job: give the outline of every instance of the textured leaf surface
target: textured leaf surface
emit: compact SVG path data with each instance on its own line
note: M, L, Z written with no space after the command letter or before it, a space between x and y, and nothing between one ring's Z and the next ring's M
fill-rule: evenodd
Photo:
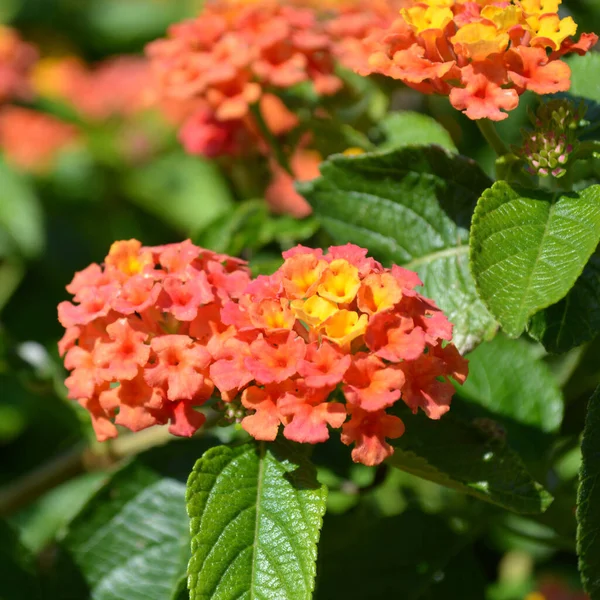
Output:
M561 393L548 366L538 359L535 348L523 341L510 339L502 335L498 335L491 341L482 344L468 355L469 363L469 375L463 386L458 389L461 396L483 406L497 414L526 425L530 425L547 432L556 431L562 422L563 410L563 401Z
M378 125L386 137L386 141L379 145L379 149L386 150L398 148L405 146L437 144L453 152L457 152L456 147L449 133L439 122L425 114L407 111L389 113Z
M340 516L328 515L324 521L319 560L319 576L315 599L322 600L341 598L348 600L386 600L399 597L403 600L416 600L422 597L424 592L431 590L433 598L454 597L440 595L439 584L452 560L473 539L470 531L454 532L442 517L427 514L415 509L409 509L398 516L383 518L366 511L354 510ZM469 595L464 580L461 594L455 597L465 600L484 597ZM477 565L470 564L474 569L470 576L477 579Z
M528 328L530 335L542 343L547 350L552 353L563 353L592 339L600 332L600 255L594 253L582 273L566 296L557 303L535 314L530 321Z
M574 56L568 61L571 68L571 84L570 93L576 96L580 96L600 103L600 79L597 75L600 71L600 55L592 52L584 56Z
M468 230L473 209L479 195L492 183L474 162L435 146L425 147L407 147L391 152L370 154L354 157L335 156L321 164L321 178L299 186L300 191L312 205L319 219L338 245L350 242L368 248L371 254L386 264L395 263L417 271L424 282L424 295L434 299L454 325L454 342L465 352L492 335L496 327L495 322L477 295L468 262Z
M169 600L180 592L180 582L185 575L190 553L189 521L185 509L185 479L195 460L209 445L208 439L175 442L145 454L115 474L84 508L70 526L65 545L87 581L93 600Z
M560 195L555 197L545 193L513 188L501 180L482 195L475 212L471 234L471 263L480 296L508 334L514 338L522 333L531 315L563 298L578 278L600 239L600 186L592 186L580 192Z
M432 421L420 413L413 415L405 409L399 409L398 414L405 421L406 431L403 436L390 442L396 448L393 456L388 459L388 463L395 467L413 474L471 495L513 511L523 513L539 513L544 511L553 498L530 476L520 458L506 443L501 433L495 431L493 422L467 422L448 414L438 421Z
M582 464L580 476L577 511L578 532L577 537L577 549L579 557L579 566L585 590L590 594L592 600L600 599L600 445L600 387L590 399L583 436L582 447Z
M289 600L311 599L316 569L317 544L326 502L326 489L316 481L315 471L310 463L287 444L261 444L251 443L233 448L223 446L211 449L197 463L188 482L187 503L192 535L192 556L189 567L190 599L232 600L236 599Z

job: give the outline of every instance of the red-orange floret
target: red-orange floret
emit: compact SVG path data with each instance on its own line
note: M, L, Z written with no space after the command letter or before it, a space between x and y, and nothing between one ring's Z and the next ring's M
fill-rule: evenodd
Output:
M145 367L150 355L150 346L145 343L148 337L148 333L134 328L127 318L122 318L107 326L106 331L111 341L106 342L98 341L95 346L93 352L94 363L98 368L98 373L101 378L107 381L117 380L122 381L134 379L138 373L138 367Z
M211 286L208 281L206 273L200 271L193 279L181 279L178 277L168 277L164 280L163 287L165 294L163 294L160 304L162 309L169 312L179 321L191 321L195 319L200 306L207 305L215 301Z
M204 399L208 399L212 392L212 387L202 372L209 366L211 359L209 352L201 346L195 344L193 339L185 335L167 335L153 338L151 345L152 349L156 356L156 360L145 369L144 377L147 383L154 387L161 387L165 389L167 398L174 401L194 398L200 395L208 394Z
M298 369L299 374L303 377L306 385L310 388L334 387L341 382L351 363L352 359L350 355L345 355L333 344L325 340L320 343L314 342L308 345L305 359L299 362Z
M291 378L297 371L299 361L304 358L306 351L305 341L295 333L291 332L287 334L274 334L267 337L262 337L253 342L250 346L250 356L245 359L245 365L256 381L260 384L280 383Z
M254 411L253 413L243 419L241 425L250 435L259 440L272 441L276 439L278 432L279 426L282 420L282 416L277 406L277 401L282 395L286 393L286 385L272 385L263 387L251 386L246 388L243 392L241 398L242 405L247 409Z
M327 402L328 397L333 388L312 388L301 380L296 380L294 389L284 394L278 401L278 408L281 414L287 421L282 434L288 439L301 443L317 443L326 441L329 437L328 425L335 429L340 428L346 418L346 408L342 403L333 401Z
M374 352L376 356L392 362L398 362L402 360L414 360L423 354L426 344L425 333L421 327L415 325L413 319L389 312L374 315L371 320L365 336L365 341L370 350Z
M344 378L346 384L343 388L344 394L348 402L370 412L378 411L394 404L401 397L401 390L405 382L404 372L395 367L386 367L385 363L375 355L360 353L354 357L351 365Z
M401 437L405 430L405 426L401 419L382 410L372 412L366 411L359 407L350 405L349 410L351 419L342 426L341 440L345 445L355 444L352 454L353 460L369 466L374 466L380 463L393 454L394 448L385 440Z

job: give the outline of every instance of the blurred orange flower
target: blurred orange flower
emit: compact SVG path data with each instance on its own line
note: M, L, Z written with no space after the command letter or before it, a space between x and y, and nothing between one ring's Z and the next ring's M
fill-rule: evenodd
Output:
M332 40L314 10L272 0L252 1L217 0L207 3L203 12L196 19L173 25L169 30L168 37L151 43L147 49L153 73L158 101L172 104L178 102L185 103L184 122L181 134L182 142L189 152L213 156L221 154L238 154L255 149L259 129L255 123L251 108L278 91L303 83L310 83L317 94L330 96L341 88L343 82L335 75ZM282 104L275 109L285 118L271 118L272 110L263 103L260 109L268 126L275 120L279 123L275 134L285 133L297 122Z
M0 110L0 148L8 161L17 167L27 171L42 173L51 168L60 151L74 144L77 139L77 131L74 127L46 114L29 109L13 106L8 106Z
M44 59L39 62L35 70L33 79L36 91L40 95L63 100L72 104L83 117L92 120L102 121L117 116L129 116L149 107L151 98L150 93L150 73L148 61L141 57L123 55L105 61L92 68L88 67L80 60L74 57Z
M13 99L29 99L32 94L29 78L32 67L39 56L34 46L23 41L18 33L13 29L0 25L0 103Z

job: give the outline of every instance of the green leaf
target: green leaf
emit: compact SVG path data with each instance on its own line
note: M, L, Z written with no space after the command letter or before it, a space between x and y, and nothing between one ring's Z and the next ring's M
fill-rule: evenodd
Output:
M97 472L93 473L87 473L52 489L35 502L17 514L11 521L19 527L22 542L33 552L40 552L82 508L92 495L106 480L106 473Z
M583 56L574 56L568 61L571 68L571 82L570 93L575 96L580 96L600 103L600 79L597 77L600 72L600 55L591 52Z
M482 195L475 211L471 233L471 264L480 296L510 337L518 337L524 330L529 318L536 312L562 299L574 284L600 240L600 186L592 186L577 193L565 193L553 196L543 192L514 188L502 180Z
M600 462L598 458L600 451L600 388L598 388L591 398L589 402L582 442L582 462L576 515L578 524L577 537L577 550L579 558L579 567L585 590L590 595L592 600L600 599Z
M408 146L437 144L451 152L457 152L457 149L449 133L443 126L430 116L412 111L390 112L378 125L385 137L385 141L378 146L380 150L390 150Z
M0 519L0 599L5 600L36 600L41 598L41 589L36 574L33 557L21 544L17 533L4 521Z
M546 432L556 431L561 425L563 413L563 401L561 393L548 366L539 359L536 349L530 344L521 340L512 340L502 335L498 335L491 341L482 344L468 355L469 363L469 375L463 386L457 389L461 396L493 411L497 414L522 424L534 426Z
M326 488L317 482L314 466L288 443L263 444L249 443L234 448L222 446L209 450L197 463L188 481L187 502L192 534L192 558L188 567L190 600L276 599L301 600L311 598L314 585L318 539L326 502Z
M10 169L0 158L0 240L6 244L2 238L7 237L9 248L1 248L4 253L16 251L26 257L31 258L36 256L43 250L45 239L42 208L37 197L25 178Z
M169 24L188 16L186 9L187 0L173 0L169 2L159 2L144 0L92 0L85 5L85 17L93 34L93 42L100 44L100 48L111 47L115 45L141 45L145 42L162 35ZM139 18L142 13L144 18Z
M278 243L282 248L288 248L312 236L318 228L318 224L315 219L311 218L299 220L288 216L274 216L270 214L269 209L265 201L256 199L243 202L239 204L232 210L214 220L197 234L194 238L194 242L203 247L209 248L217 252L227 253L238 256L242 253L255 252L274 242Z
M407 427L403 436L390 442L396 451L387 461L392 466L513 511L526 514L542 513L553 499L529 474L518 455L507 445L501 432L494 431L495 423L482 420L468 422L449 414L438 421L432 421L423 414L412 415L407 409L396 409Z
M600 332L600 255L594 253L585 267L583 272L565 297L557 303L535 314L528 325L528 333L542 344L550 353L563 353L592 339Z
M395 263L417 271L424 283L424 295L434 299L454 325L454 341L461 351L467 351L495 333L496 323L477 295L468 262L468 230L472 212L478 197L492 183L474 162L435 146L423 147L407 147L391 152L367 154L353 157L335 156L321 164L321 178L297 186L299 191L307 198L323 226L338 244L351 242L369 249L371 254L386 264Z
M227 183L216 164L196 156L187 155L181 152L174 152L133 171L125 181L125 189L133 201L171 226L188 235L200 230L217 217L226 213L233 207L233 200Z
M395 597L404 600L416 600L429 590L435 591L444 577L445 570L451 561L472 539L472 531L467 527L460 533L452 530L442 517L427 514L416 509L410 509L395 517L381 518L364 510L357 509L340 516L327 514L324 523L319 560L319 577L314 600L328 600L336 598L347 600L387 600ZM435 598L458 598L465 600L472 597L464 593L464 584L463 593L457 596L434 595Z
M210 438L172 443L145 454L116 473L108 482L87 504L70 525L64 544L85 577L95 600L163 600L171 598L177 593L189 559L189 523L185 508L185 478L198 454L210 446Z

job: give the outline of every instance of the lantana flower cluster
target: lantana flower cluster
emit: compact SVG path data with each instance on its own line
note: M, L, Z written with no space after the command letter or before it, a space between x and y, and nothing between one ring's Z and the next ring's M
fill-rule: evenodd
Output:
M452 105L472 119L503 120L518 104L520 95L528 89L540 95L569 90L571 69L560 59L567 53L585 54L598 40L596 34L584 33L576 43L573 38L578 27L570 16L562 19L557 14L560 0L480 0L476 1L454 0L414 0L411 6L400 10L400 16L386 32L375 34L364 42L371 55L366 66L360 63L355 66L361 74L379 73L394 78L423 93L448 95Z
M335 74L331 39L318 19L315 10L273 0L264 0L249 3L242 0L215 0L206 3L202 13L196 19L173 25L169 30L168 37L150 44L146 52L150 58L159 99L183 120L180 137L188 152L209 156L238 155L256 149L262 138L252 107L259 109L270 131L275 135L286 133L296 126L297 120L275 93L303 83L310 83L318 95L331 95L341 88L342 82Z
M137 431L154 425L170 423L169 430L175 435L190 436L204 423L205 416L193 408L204 404L212 395L215 388L208 371L213 359L207 346L214 334L222 329L220 310L229 301L239 297L251 279L242 261L198 248L189 242L148 248L135 240L114 243L102 266L93 264L77 274L67 288L76 303L64 302L58 306L59 321L67 329L58 349L71 373L65 381L69 397L76 400L89 411L97 438L102 441L117 435L116 424Z
M331 429L341 429L341 441L353 446L353 460L375 466L394 452L387 440L403 435L404 423L388 409L401 400L415 412L420 408L432 419L439 419L449 408L454 389L451 377L461 384L467 376L467 362L450 342L453 328L437 306L414 289L422 283L415 273L396 266L388 270L367 255L367 251L351 244L328 249L328 253L299 246L285 253L283 266L272 275L250 279L244 262L201 249L188 242L149 249L134 240L114 244L103 266L94 264L77 274L68 288L76 301L59 304L59 319L67 329L59 347L72 374L65 380L70 396L90 411L98 440L117 435L115 424L136 430L169 421L172 434L189 436L205 422L203 414L194 410L215 395L229 414L242 414L241 426L257 440L274 440L280 431L289 440L313 444L327 440Z

